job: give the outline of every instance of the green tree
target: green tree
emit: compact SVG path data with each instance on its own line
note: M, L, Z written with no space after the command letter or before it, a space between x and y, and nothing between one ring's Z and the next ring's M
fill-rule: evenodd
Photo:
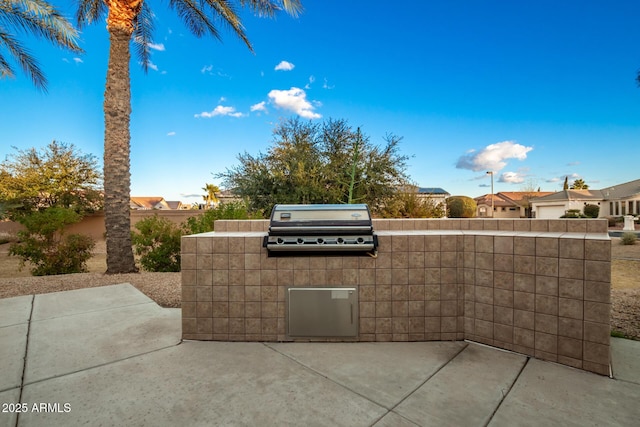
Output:
M220 191L219 187L213 184L205 183L205 187L201 188L207 193L202 197L205 202L205 206L207 209L219 201L217 195Z
M140 263L144 270L154 272L176 272L180 271L180 258L181 237L182 233L180 227L168 219L159 217L156 215L143 219L135 224L136 231L132 232L132 240L135 247L136 254L140 257Z
M585 183L583 179L576 179L570 187L570 189L575 190L579 190L583 189L585 190L589 188L589 185Z
M359 129L353 130L345 120L328 120L320 125L294 118L282 122L275 128L273 145L266 154L260 153L256 156L245 153L238 156L240 164L217 175L227 187L246 200L251 211L263 211L267 216L275 203L368 203L374 213L379 214L391 203L398 192L408 181L406 173L406 161L408 157L400 154L398 149L401 138L387 134L384 146L375 146Z
M105 208L105 217L107 256L107 274L137 272L131 244L129 202L130 194L130 132L129 125L131 112L130 71L129 67L131 42L135 40L135 45L144 70L148 69L150 61L150 47L152 40L154 15L150 5L151 0L80 0L77 15L78 26L96 22L106 15L107 30L109 34L110 46L104 102L105 130L104 142ZM177 14L193 34L198 37L209 35L217 39L221 38L216 25L221 22L229 26L236 35L252 50L240 19L229 1L217 0L204 0L196 2L189 0L172 0L168 4ZM301 10L300 0L238 0L239 5L248 7L258 14L271 17L281 8L294 15Z
M21 257L20 269L28 262L32 267L30 272L36 276L87 272L86 263L91 256L95 244L91 237L79 234L64 235L64 227L77 222L81 219L81 215L70 209L59 207L51 207L43 210L20 216L18 220L25 228L18 232L18 241L10 246L9 255Z
M404 188L399 190L393 201L384 207L380 216L392 218L440 218L445 216L445 209L443 203L438 203L433 197L418 194L418 187L414 185L408 185Z
M477 204L472 198L465 196L453 196L446 199L447 206L447 216L450 218L473 218L476 214Z
M15 150L16 154L8 156L6 160L0 164L0 203L4 205L9 216L14 219L19 215L52 207L60 207L69 208L81 214L99 209L101 205L101 175L94 155L84 154L73 145L53 141L43 149Z
M32 35L46 40L57 46L69 49L76 52L82 52L77 43L78 33L68 21L62 16L58 10L47 1L39 0L6 0L0 2L0 77L15 77L15 71L6 55L1 52L5 51L17 62L18 66L27 74L36 87L46 92L47 86L47 80L37 61L16 37L16 33Z

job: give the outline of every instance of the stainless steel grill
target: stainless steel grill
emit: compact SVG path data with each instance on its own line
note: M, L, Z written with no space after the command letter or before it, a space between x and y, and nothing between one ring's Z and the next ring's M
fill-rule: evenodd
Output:
M366 252L374 251L377 247L377 238L373 231L372 221L368 206L364 204L315 204L313 205L276 205L272 211L268 236L265 237L264 246L270 252L294 253L299 252Z

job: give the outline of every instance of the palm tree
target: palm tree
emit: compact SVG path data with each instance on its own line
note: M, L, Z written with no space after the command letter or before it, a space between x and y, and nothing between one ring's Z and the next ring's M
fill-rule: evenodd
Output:
M105 126L104 147L104 164L105 218L108 274L124 273L137 271L134 260L131 242L129 202L130 192L130 134L129 125L131 110L130 75L129 67L131 42L134 42L144 70L148 69L154 17L149 0L79 0L77 19L79 27L93 23L105 16L110 39L110 46L104 103ZM220 35L214 23L223 22L227 24L252 52L251 45L243 30L243 26L229 0L172 0L167 3L179 16L191 32L198 37L210 35L219 40ZM240 6L248 6L256 13L266 16L274 16L277 11L282 9L294 15L301 10L300 0L236 0Z
M579 178L579 179L574 180L573 184L570 187L570 189L575 190L579 190L583 189L585 190L589 188L589 185L585 183L585 181L584 180Z
M76 52L82 52L77 43L78 34L75 28L59 13L57 9L44 0L2 0L0 6L0 77L15 77L15 72L8 59L2 54L2 50L8 51L9 56L14 58L23 72L27 74L37 88L45 92L47 88L47 80L37 61L14 36L15 32L30 34L47 40L60 47L66 48Z
M207 208L212 205L218 202L219 200L216 195L216 194L220 192L220 191L219 187L213 184L208 184L208 183L201 189L204 190L207 194L203 196Z

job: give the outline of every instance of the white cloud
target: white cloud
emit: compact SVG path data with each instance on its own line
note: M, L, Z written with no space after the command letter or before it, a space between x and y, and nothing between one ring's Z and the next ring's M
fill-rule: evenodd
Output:
M195 118L211 118L217 116L226 116L235 117L239 118L244 116L242 112L237 112L234 107L218 105L210 112L204 112L194 115Z
M455 168L472 170L476 172L484 170L491 171L498 171L504 168L507 164L506 160L510 159L525 160L529 151L533 150L533 147L528 147L518 144L513 141L505 141L494 144L490 144L479 152L473 151L469 151L464 155L459 158Z
M299 88L293 87L288 90L271 90L268 95L271 100L278 108L282 108L293 112L304 118L313 119L321 118L322 116L314 111L314 106L307 100L305 91Z
M334 85L329 85L327 78L324 78L323 88L325 89L329 89L329 90L334 88L336 86Z
M147 46L148 47L153 50L160 51L165 51L165 47L163 43L157 44L152 43L148 43Z
M294 69L295 65L287 61L282 60L280 63L275 66L274 70L279 71L290 71Z
M172 132L168 132L167 135L168 136L175 136L176 134L176 132L174 131L170 131Z
M201 70L201 73L205 74L206 73L211 73L213 69L213 65L206 65L208 66L204 66Z
M83 61L82 59L78 57L74 57L73 60L76 64L80 64L84 62Z
M519 183L523 183L525 180L526 175L522 173L518 172L503 172L498 179L498 182L514 184Z
M158 71L158 66L152 62L150 61L149 60L148 67L151 69L155 71Z
M305 89L310 89L312 84L315 82L315 77L312 75L311 75L308 82L305 86Z
M255 104L250 107L250 111L253 112L267 112L266 103L267 102L263 101L262 102Z

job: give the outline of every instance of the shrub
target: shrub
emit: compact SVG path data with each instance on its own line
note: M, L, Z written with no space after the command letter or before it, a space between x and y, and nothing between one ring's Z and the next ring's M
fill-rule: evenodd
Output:
M22 215L17 219L26 229L18 232L18 242L12 244L9 251L9 255L21 257L20 269L28 262L33 266L31 273L36 276L87 272L86 263L91 257L95 243L91 237L79 234L64 235L63 230L65 226L78 222L82 218L79 214L67 208L50 207L42 211L36 211Z
M206 210L204 213L196 217L188 218L182 226L185 234L195 234L213 231L214 227L214 221L221 219L244 219L261 218L261 215L253 215L249 213L245 203L237 201L238 202L229 202L221 203L214 208Z
M622 234L621 239L620 241L622 245L634 245L637 239L637 235L633 232L626 232Z
M590 204L586 204L583 209L584 215L589 218L598 218L599 214L600 207L596 205Z
M140 256L139 262L144 270L154 272L176 272L180 271L180 241L182 233L180 227L169 220L156 215L144 219L135 224L136 231L132 231L132 242L135 248L136 255Z
M469 197L463 196L453 196L446 199L447 207L447 216L450 218L471 218L475 216L476 212L477 205L475 201Z
M565 214L560 217L561 218L567 218L571 219L578 218L586 218L586 216L581 213L579 209L570 209L572 210L567 210Z

